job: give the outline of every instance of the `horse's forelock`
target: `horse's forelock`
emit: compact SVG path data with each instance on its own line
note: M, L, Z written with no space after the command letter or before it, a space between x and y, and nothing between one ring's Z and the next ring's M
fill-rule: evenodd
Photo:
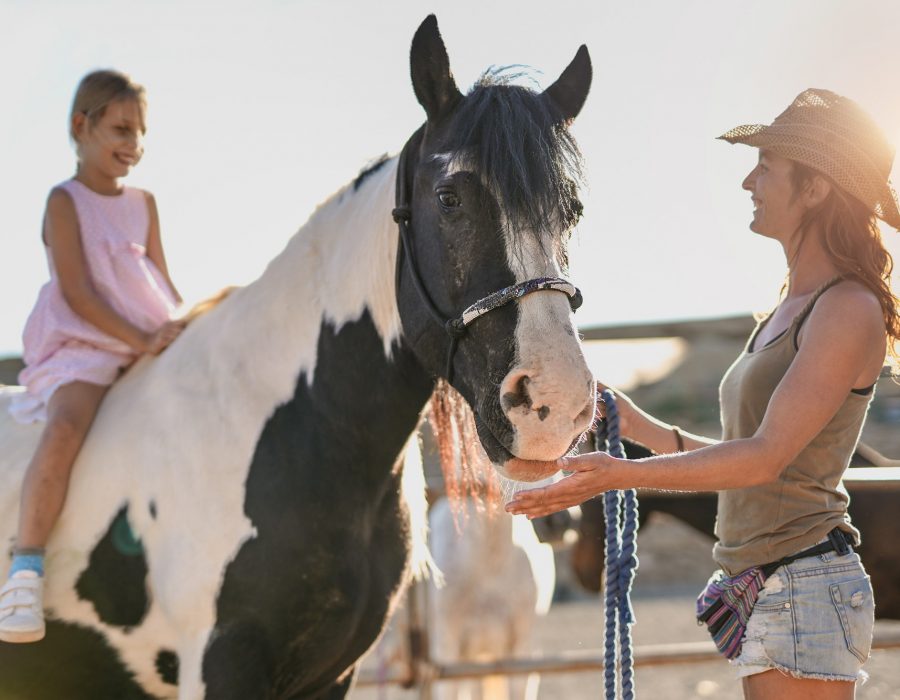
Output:
M528 87L509 83L522 75L502 69L485 72L459 106L453 122L454 141L449 162L464 162L475 170L496 199L505 223L515 242L516 236L537 235L548 254L557 254L561 247L558 238L570 229L569 224L580 214L575 194L584 180L583 159L578 146L552 102Z

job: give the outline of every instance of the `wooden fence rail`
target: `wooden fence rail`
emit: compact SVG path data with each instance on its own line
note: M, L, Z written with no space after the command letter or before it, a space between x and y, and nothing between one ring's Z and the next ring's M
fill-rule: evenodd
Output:
M536 673L544 674L601 671L605 668L603 650L567 650L553 654L521 658L512 658L483 663L470 662L447 664L425 659L418 660L419 683L429 683L440 680L479 678L492 675L510 675ZM685 643L646 645L634 647L634 662L636 667L645 666L696 663L723 659L710 641ZM412 687L418 684L409 669L391 668L387 673L367 669L362 672L357 682L357 686L368 686L394 684ZM877 631L871 648L875 649L900 649L900 630Z

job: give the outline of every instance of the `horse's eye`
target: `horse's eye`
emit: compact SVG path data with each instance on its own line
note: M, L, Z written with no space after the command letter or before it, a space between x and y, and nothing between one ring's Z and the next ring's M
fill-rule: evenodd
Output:
M445 190L439 190L437 194L440 204L443 208L448 209L456 208L461 206L461 202L456 193L451 190Z

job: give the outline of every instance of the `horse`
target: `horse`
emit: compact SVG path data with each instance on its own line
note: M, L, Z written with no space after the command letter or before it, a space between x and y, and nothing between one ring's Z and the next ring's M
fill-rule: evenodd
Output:
M47 638L32 645L0 645L0 696L77 700L170 698L219 700L345 698L361 657L376 639L409 575L410 530L399 457L438 378L448 379L475 412L480 441L498 470L509 472L509 458L550 459L563 455L588 427L594 412L593 383L572 320L578 292L564 279L567 239L578 218L581 155L567 127L585 103L591 80L590 56L583 45L558 79L543 91L512 84L489 72L464 96L456 85L434 15L416 30L410 49L411 85L426 118L398 156L382 159L319 206L257 280L233 292L195 320L162 356L140 360L110 389L75 465L67 502L47 547ZM0 529L9 542L14 536L21 478L39 437L40 425L15 425L7 415L14 388L0 391Z
M884 517L896 504L897 495L888 490L871 490L858 487L851 482L848 489L850 496L848 507L851 520L863 537L858 550L871 579L876 601L876 618L900 619L900 558L896 551L896 542L900 541L900 524L892 518ZM599 592L602 588L605 534L606 529L603 503L601 499L591 499L580 505L581 517L576 530L577 536L571 554L572 567L578 581L588 591ZM642 489L639 493L639 522L642 526L653 512L665 513L673 516L705 535L713 538L717 508L717 497L715 493L666 493ZM623 441L629 458L643 458L654 454L640 444ZM876 453L862 444L853 460L854 464L870 460Z

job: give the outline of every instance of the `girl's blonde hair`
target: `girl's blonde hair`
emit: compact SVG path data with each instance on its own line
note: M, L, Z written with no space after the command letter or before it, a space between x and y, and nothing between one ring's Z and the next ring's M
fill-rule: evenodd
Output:
M142 131L146 131L145 116L147 104L145 88L131 79L129 75L113 70L99 70L90 73L83 78L79 84L74 97L69 120L69 130L72 140L77 142L74 126L74 118L76 114L84 114L91 125L96 125L105 113L107 106L114 101L125 99L133 99L139 104Z
M823 230L823 244L829 258L842 276L857 280L871 290L880 301L887 333L887 362L895 375L900 367L900 355L897 350L897 344L900 339L900 301L891 288L893 260L883 243L879 226L871 208L842 189L829 177L806 165L793 160L792 182L797 193L818 174L830 182L832 190L822 203L806 213L800 227L801 236L814 224L818 224Z

